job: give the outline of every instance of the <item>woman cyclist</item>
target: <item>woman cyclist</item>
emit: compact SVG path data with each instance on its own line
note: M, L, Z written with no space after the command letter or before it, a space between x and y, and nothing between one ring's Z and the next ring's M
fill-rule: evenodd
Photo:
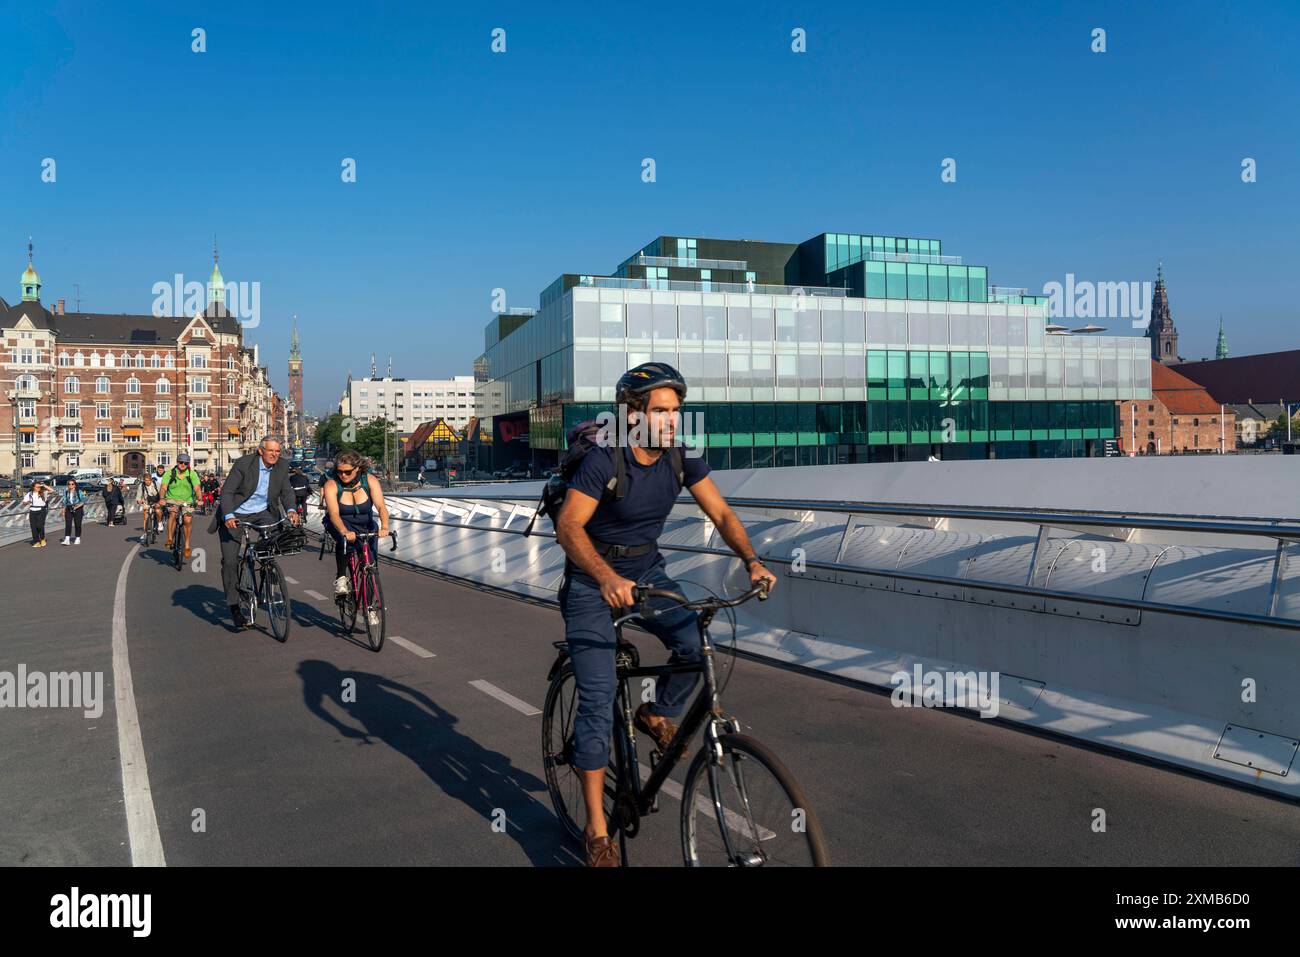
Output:
M364 469L365 459L355 450L346 450L339 455L334 469L322 484L326 514L325 529L334 541L336 570L334 589L335 595L346 595L350 588L344 542L355 543L358 533L374 531L377 526L380 538L388 534L389 517L379 480Z

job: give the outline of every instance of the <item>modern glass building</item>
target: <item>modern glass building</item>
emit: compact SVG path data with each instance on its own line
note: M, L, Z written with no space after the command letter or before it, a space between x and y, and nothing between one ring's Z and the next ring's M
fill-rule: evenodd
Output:
M702 419L705 433L688 439L704 446L715 469L905 460L1099 455L1116 433L1115 400L1150 397L1149 347L1145 337L1075 334L1049 324L1045 298L988 284L987 269L942 253L939 240L827 233L797 244L661 236L621 262L612 275L563 274L542 293L536 314L496 316L488 326L481 369L479 418L493 423L493 466L528 460L542 467L556 462L568 427L612 407L614 382L626 368L647 360L667 361L681 370L690 384L685 427Z

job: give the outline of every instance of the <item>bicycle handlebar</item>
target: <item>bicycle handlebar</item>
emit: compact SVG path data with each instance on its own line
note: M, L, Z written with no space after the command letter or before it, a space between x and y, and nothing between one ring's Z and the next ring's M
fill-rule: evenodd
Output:
M372 539L377 539L379 535L378 531L371 531L367 532L355 532L357 542ZM396 551L398 546L397 537L397 533L395 529L390 529L389 536L391 542L390 551ZM328 535L322 535L319 555L318 560L323 559ZM345 555L350 545L356 545L344 538L342 542Z
M757 596L761 600L767 600L769 587L767 579L761 581L744 593L733 599L707 598L690 601L676 591L641 585L634 586L633 594L639 604L644 603L647 599L657 597L675 602L673 609L641 610L640 616L656 617L666 611L682 608L691 611L716 610L727 607L735 607Z

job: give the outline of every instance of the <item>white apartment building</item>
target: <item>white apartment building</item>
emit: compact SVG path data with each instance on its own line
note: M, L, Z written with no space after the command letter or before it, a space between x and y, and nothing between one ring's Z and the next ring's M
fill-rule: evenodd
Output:
M418 424L441 417L454 428L464 428L474 413L477 386L473 375L465 375L443 380L423 380L388 377L373 377L350 379L339 403L340 414L353 416L361 425L382 417L396 423L399 433L413 432Z

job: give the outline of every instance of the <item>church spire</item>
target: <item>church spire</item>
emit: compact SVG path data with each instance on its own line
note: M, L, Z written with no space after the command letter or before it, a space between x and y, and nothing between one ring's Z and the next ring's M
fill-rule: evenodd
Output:
M215 304L224 306L224 280L218 266L219 255L216 236L214 235L213 257L214 265L208 282L207 293L207 305L211 306Z
M1161 261L1158 265L1157 280L1154 288L1151 309L1151 317L1146 335L1151 339L1151 353L1153 359L1167 365L1177 364L1181 360L1178 354L1178 334L1173 320L1163 275L1163 265Z
M297 317L295 313L293 320L291 342L290 359L295 360L301 360L300 340L297 328Z
M40 297L41 282L38 274L35 270L33 264L33 249L32 240L29 235L28 248L28 264L20 279L21 287L21 301L39 301Z
M1219 320L1219 327L1217 341L1215 359L1225 359L1229 357L1228 345L1225 333L1224 333L1222 316L1220 313Z

